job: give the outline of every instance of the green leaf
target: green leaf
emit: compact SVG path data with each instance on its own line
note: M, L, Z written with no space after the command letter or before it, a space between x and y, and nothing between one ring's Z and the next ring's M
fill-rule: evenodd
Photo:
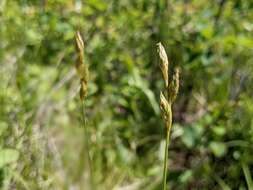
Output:
M213 37L214 31L213 27L212 26L208 26L204 28L201 32L202 36L203 36L208 39L211 39Z
M19 152L17 150L13 149L1 149L0 152L0 168L1 168L6 165L17 161L19 157Z
M210 143L209 146L210 149L216 157L220 157L224 156L224 155L227 151L227 146L222 142L214 142L214 141Z
M186 127L184 130L184 132L182 138L183 143L189 148L192 148L195 144L195 136L194 131L192 127Z
M203 128L203 126L197 123L192 126L188 126L183 128L182 142L189 148L192 148L197 144L201 137L204 131Z
M1 121L0 124L0 137L2 135L7 128L8 127L7 123Z
M193 174L192 170L186 170L186 171L182 173L179 177L179 179L181 183L185 183L189 181L193 176Z
M107 6L107 5L104 1L98 0L88 0L88 4L100 11L102 11L106 10Z
M225 127L223 126L216 126L212 128L212 132L213 131L215 135L220 136L221 136L225 135L226 131Z
M139 70L135 69L133 71L133 80L131 85L135 86L137 88L141 91L143 92L143 93L146 97L154 111L157 116L159 112L159 106L156 100L154 93L149 89L147 83L143 80L145 79L142 79L139 73Z

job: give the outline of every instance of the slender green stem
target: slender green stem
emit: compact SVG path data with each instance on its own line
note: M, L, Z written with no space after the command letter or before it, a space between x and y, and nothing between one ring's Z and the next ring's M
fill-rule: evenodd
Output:
M94 181L93 181L94 179L92 167L92 161L90 153L90 145L88 132L87 127L87 123L85 117L85 108L84 101L82 101L82 120L84 132L85 143L85 147L87 151L88 163L89 167L90 179L90 184L91 188L95 190Z
M168 168L168 161L167 163L168 159L168 150L170 138L170 127L169 127L166 132L166 144L165 148L164 161L163 176L163 190L166 190L166 183Z
M250 170L248 165L245 164L247 163L242 163L242 168L246 179L247 185L249 190L252 190L253 188L253 182Z

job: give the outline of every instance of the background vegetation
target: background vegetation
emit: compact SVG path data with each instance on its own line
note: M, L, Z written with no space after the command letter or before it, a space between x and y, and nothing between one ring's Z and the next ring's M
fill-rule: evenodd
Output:
M158 103L160 90L163 85L162 76L159 69L155 44L160 40L166 48L171 64L181 68L180 93L174 105L174 124L172 132L169 160L169 185L174 189L225 189L253 189L252 181L253 171L253 52L253 2L249 0L169 0L120 0L43 0L39 1L27 0L0 0L0 7L0 189L34 190L39 189L54 189L86 190L88 181L87 151L83 148L85 140L81 123L81 111L78 93L79 80L74 69L76 55L74 45L74 34L77 29L81 30L85 43L85 61L89 64L90 72L89 94L86 103L86 113L95 181L99 190L109 190L113 189L128 190L140 189L155 190L161 189L164 137L164 131Z

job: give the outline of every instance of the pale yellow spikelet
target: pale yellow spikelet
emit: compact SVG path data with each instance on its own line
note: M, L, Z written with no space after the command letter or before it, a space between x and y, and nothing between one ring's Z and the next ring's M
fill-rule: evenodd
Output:
M88 78L88 67L84 62L84 45L81 35L79 31L77 31L76 34L75 38L76 42L76 50L78 54L78 57L76 63L76 70L80 78Z
M160 106L162 113L163 118L165 121L165 125L166 123L165 127L168 129L171 125L172 121L172 117L171 104L165 97L161 91L160 94Z
M169 65L168 58L165 50L162 44L161 43L160 41L158 44L157 42L157 51L159 55L160 60L159 65L162 72L166 88L167 86L168 88L169 80L169 75L168 71Z
M82 51L84 49L84 45L81 35L79 31L77 31L76 34L76 36L75 36L77 48Z
M79 31L77 31L75 37L76 45L76 49L78 56L75 66L76 68L76 70L80 79L80 86L81 84L80 91L80 97L82 100L86 97L88 88L88 78L89 76L88 65L84 63L84 44L83 40Z
M83 79L81 79L80 82L80 92L79 92L80 94L80 98L83 100L87 95L88 89L87 90L88 86L88 82Z
M169 103L163 94L163 92L160 92L160 107L162 111L165 115L168 114L169 110L169 105L170 107Z
M173 76L172 80L168 89L168 93L170 98L170 101L173 103L175 100L177 96L179 89L179 68L176 68L174 73Z

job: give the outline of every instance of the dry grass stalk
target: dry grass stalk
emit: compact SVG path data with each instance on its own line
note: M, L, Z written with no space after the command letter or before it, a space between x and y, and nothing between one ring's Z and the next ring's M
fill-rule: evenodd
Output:
M75 38L76 44L76 51L78 56L77 61L75 66L76 68L77 73L80 79L80 99L82 103L82 121L84 129L84 137L86 141L84 147L86 148L88 155L87 153L88 159L88 163L90 171L90 188L93 190L95 189L92 169L92 161L90 153L89 137L86 124L85 113L85 104L84 106L85 101L84 101L87 95L88 91L88 85L89 73L88 66L85 62L84 64L84 45L83 40L79 31L77 31L76 34ZM83 164L83 159L81 159L80 167L81 167L85 164ZM84 148L81 156L84 156L85 154Z

